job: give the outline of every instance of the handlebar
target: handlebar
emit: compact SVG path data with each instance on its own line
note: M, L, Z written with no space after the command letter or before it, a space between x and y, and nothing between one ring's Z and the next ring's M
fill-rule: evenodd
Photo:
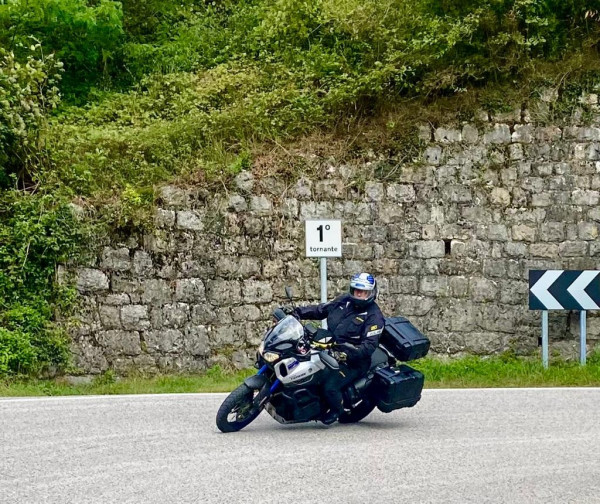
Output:
M334 343L321 343L313 341L310 342L310 343L313 348L324 350L329 349L333 347Z

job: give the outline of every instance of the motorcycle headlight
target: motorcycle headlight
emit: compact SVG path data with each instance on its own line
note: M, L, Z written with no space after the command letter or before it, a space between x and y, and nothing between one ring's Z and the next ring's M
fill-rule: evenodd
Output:
M264 350L264 341L262 341L259 346L258 349L258 353L262 355L262 354Z
M279 359L280 355L274 352L265 352L263 355L263 357L266 361L270 363L274 362Z

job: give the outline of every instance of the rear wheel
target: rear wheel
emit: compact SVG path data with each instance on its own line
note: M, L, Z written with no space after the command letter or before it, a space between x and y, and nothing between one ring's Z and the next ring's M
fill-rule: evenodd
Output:
M241 430L252 422L259 414L262 409L253 402L259 390L250 389L247 385L243 384L233 391L229 395L222 404L217 413L216 422L218 428L223 432L235 432Z
M353 407L349 410L344 409L339 418L339 423L354 423L358 422L364 418L372 412L376 406L375 402L369 399L363 399L360 403Z

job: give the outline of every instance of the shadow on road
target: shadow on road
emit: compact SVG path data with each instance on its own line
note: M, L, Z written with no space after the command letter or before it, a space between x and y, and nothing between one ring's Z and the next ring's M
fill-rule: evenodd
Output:
M291 424L280 424L275 421L268 422L268 418L266 422L262 422L250 425L241 431L231 435L242 435L263 434L267 432L279 434L285 432L290 433L299 432L306 433L307 431L314 432L320 431L343 432L370 430L382 431L404 429L410 425L406 422L400 421L363 421L353 424L335 424L331 426L326 426L319 422L312 421L307 423ZM215 426L215 433L222 434Z

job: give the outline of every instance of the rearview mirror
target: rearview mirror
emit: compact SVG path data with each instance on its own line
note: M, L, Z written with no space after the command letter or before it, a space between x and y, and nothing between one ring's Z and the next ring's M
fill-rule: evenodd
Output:
M292 301L293 296L292 293L292 288L288 286L286 286L285 289L286 295L289 300Z

